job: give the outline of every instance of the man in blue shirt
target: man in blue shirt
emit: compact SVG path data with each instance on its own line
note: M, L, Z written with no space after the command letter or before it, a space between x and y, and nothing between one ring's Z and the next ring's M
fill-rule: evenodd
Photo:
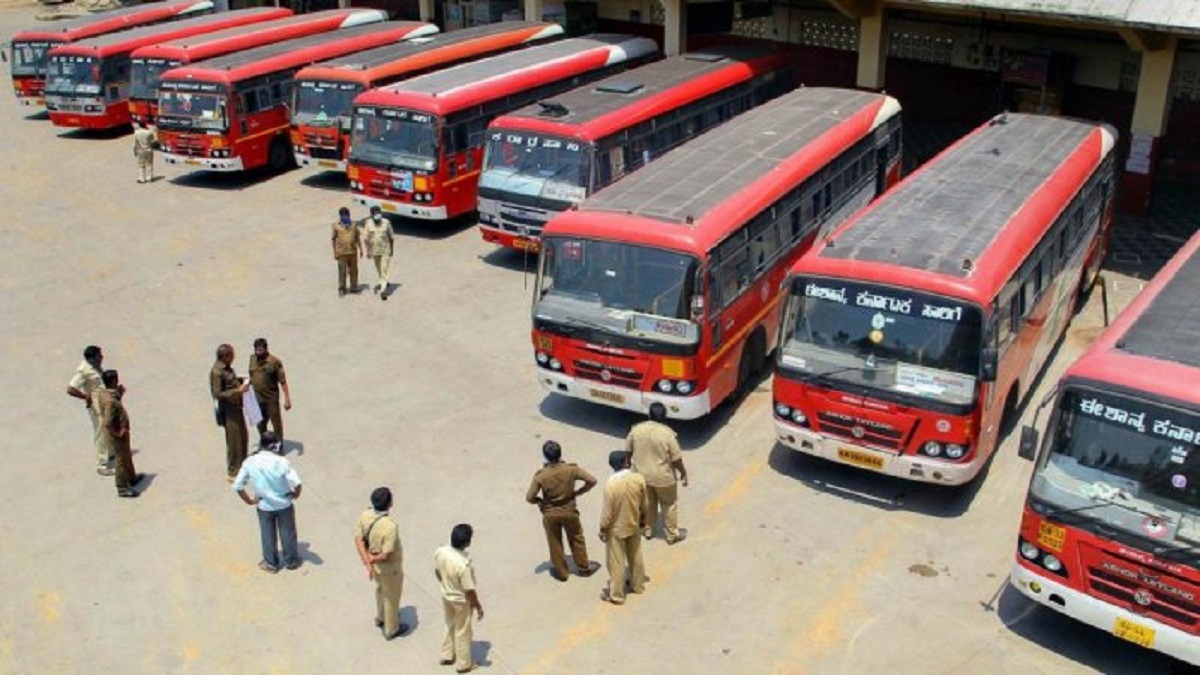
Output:
M258 450L243 462L231 487L246 504L257 507L263 560L259 564L260 569L269 573L276 573L281 565L293 570L300 567L293 501L300 496L302 488L300 477L280 452L282 447L275 434L268 432L262 435ZM282 560L276 542L282 546ZM246 489L249 483L251 490Z

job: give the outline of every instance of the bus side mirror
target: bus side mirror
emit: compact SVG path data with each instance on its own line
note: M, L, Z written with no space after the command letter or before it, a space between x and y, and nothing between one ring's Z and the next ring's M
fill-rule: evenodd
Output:
M992 346L983 347L981 354L981 379L985 382L995 382L997 375L997 369L998 353L996 348Z
M8 54L7 50L0 50L0 61L7 63L8 61Z
M691 300L690 309L691 320L695 323L699 323L702 321L704 314L704 300L702 295L694 295Z
M1038 431L1035 427L1026 425L1022 427L1021 432L1018 450L1018 456L1023 459L1032 460L1036 454L1039 437Z

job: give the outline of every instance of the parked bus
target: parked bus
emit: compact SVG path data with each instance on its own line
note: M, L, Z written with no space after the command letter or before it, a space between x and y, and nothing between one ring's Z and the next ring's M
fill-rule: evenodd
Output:
M384 11L362 8L348 8L327 10L283 18L266 23L238 27L212 33L139 48L132 53L131 86L129 100L131 114L134 120L153 123L157 115L157 89L163 73L170 69L195 62L283 41L364 24L386 21L388 17Z
M294 74L303 67L319 61L437 32L437 27L427 23L404 21L359 26L277 43L235 53L167 71L159 83L158 135L165 162L214 171L243 171L266 165L277 171L290 166L293 156L289 140L289 103Z
M1082 289L1089 285L1103 258L1111 227L1115 131L1102 124L1033 115L1000 115L951 146L862 213L824 239L796 265L787 283L789 296L776 363L773 408L778 441L800 452L906 479L950 485L967 483L979 473L1016 417L1023 392L1030 388L1071 318Z
M624 35L600 34L536 46L441 70L361 94L354 99L351 144L347 171L354 200L366 206L379 206L387 213L432 220L444 220L476 209L476 190L487 124L500 114L657 58L657 46L652 40Z
M12 85L18 101L23 105L43 105L48 53L54 47L139 26L159 23L206 14L214 10L211 0L185 0L178 2L160 2L137 5L83 16L55 23L45 28L22 31L14 35L10 44Z
M539 231L550 217L582 201L586 196L618 180L671 149L745 111L792 89L795 84L784 54L764 48L716 47L703 52L671 57L537 103L496 119L488 128L488 143L479 182L478 217L484 240L514 249L537 251Z
M805 88L778 97L692 140L550 220L543 231L532 315L532 338L538 381L546 391L641 413L660 402L671 418L692 419L705 415L736 392L746 392L774 346L782 302L781 283L793 262L811 245L819 230L835 225L898 178L900 155L900 106L896 100L883 94L828 88Z
M51 50L47 69L46 106L54 126L106 129L130 124L128 97L130 85L131 54L135 49L164 41L213 32L233 27L259 23L291 15L290 10L271 7L265 7L217 13L158 25L142 27L59 46Z
M292 118L292 141L297 163L306 166L345 171L349 147L351 103L359 93L433 70L555 38L562 35L562 28L556 23L511 21L484 25L379 48L347 57L329 60L306 68L297 73Z
M1111 327L1063 374L1031 481L1021 523L1011 583L1026 596L1043 605L1136 644L1200 667L1200 386L1200 235L1194 236ZM1038 433L1030 426L1022 430L1020 456L1032 459L1038 447Z

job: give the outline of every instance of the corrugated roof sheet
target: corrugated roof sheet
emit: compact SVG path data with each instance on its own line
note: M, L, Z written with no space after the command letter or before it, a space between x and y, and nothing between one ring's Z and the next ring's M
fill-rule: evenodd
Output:
M1096 23L1182 34L1200 34L1200 3L1195 0L900 0L893 4L904 6L1031 15L1089 21Z

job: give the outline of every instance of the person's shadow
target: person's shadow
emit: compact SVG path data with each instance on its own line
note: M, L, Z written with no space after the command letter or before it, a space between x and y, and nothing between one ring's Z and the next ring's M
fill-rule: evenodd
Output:
M489 656L492 645L491 641L473 641L471 648L473 659L477 665L487 667L492 665Z
M286 456L293 453L303 456L305 449L303 442L301 442L285 438L281 444L281 455Z
M318 554L312 551L310 547L310 543L306 541L298 541L299 556L304 561L313 565L319 566L323 564L324 562L323 558Z
M416 630L420 623L419 614L415 606L405 606L400 608L399 613L399 619L401 623L408 625L408 629L404 634L405 636L413 634Z

